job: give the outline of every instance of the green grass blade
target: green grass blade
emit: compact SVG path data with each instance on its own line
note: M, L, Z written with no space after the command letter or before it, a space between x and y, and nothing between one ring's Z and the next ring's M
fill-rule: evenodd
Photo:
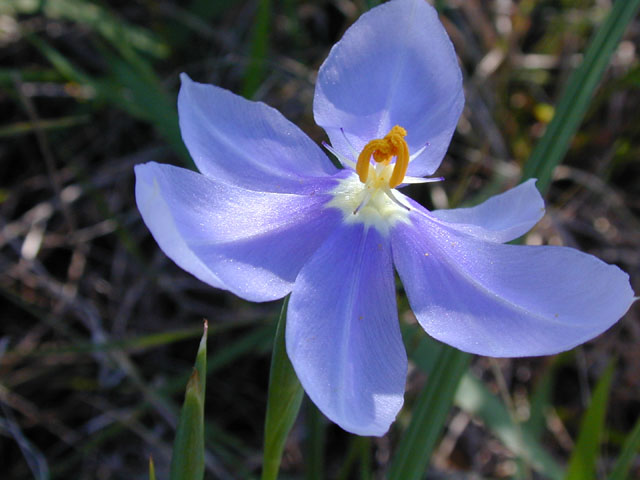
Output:
M313 403L309 401L305 406L307 428L308 432L306 442L305 480L322 480L325 476L324 472L325 458L325 448L326 426L323 415Z
M532 178L538 178L537 187L544 194L550 185L553 169L559 164L569 148L570 142L583 119L595 90L609 62L611 56L628 24L633 18L640 4L640 0L620 0L613 3L613 7L589 44L582 63L572 74L558 104L553 118L524 168L522 181Z
M31 15L35 14L41 9L48 18L69 20L90 28L111 42L126 44L140 51L158 58L165 58L169 53L169 47L164 43L153 33L142 27L131 24L113 14L110 10L96 2L89 2L85 0L47 0L46 2L34 1L19 1L0 6L0 13Z
M175 99L170 97L165 91L160 80L152 70L150 66L132 51L128 51L126 57L113 54L107 49L102 49L102 56L109 66L110 72L112 77L111 84L120 86L120 108L131 108L133 103L136 108L130 112L153 125L161 133L176 152L181 155L186 165L191 168L196 167L182 141L175 104Z
M109 67L109 75L105 77L95 78L78 68L61 53L34 34L28 38L40 51L62 76L71 81L90 87L97 99L107 102L125 111L132 116L153 125L181 157L187 167L195 169L195 165L182 141L178 123L178 118L174 100L165 92L160 81L146 62L131 50L126 51L126 58L115 54L107 48L100 49L103 59Z
M149 480L156 480L155 469L153 459L150 455L149 460Z
M626 439L620 454L609 477L609 480L625 480L628 476L629 471L636 455L640 449L640 417L639 417L633 429Z
M470 355L442 344L437 344L439 350L434 367L431 371L426 385L415 403L410 423L397 448L390 468L389 475L389 480L410 480L422 478L451 407L458 384L467 367L471 357Z
M303 396L303 390L286 353L285 340L285 332L288 298L286 298L283 305L276 332L271 363L265 425L263 463L262 480L273 480L277 478L282 455L288 434L294 423L299 411Z
M204 476L204 406L206 382L206 370L207 350L206 346L207 334L207 325L205 321L204 332L199 347L193 372L187 384L184 402L176 434L170 472L170 480L202 480Z
M231 364L238 359L262 349L263 345L268 341L270 346L272 341L275 329L270 325L266 325L255 329L243 335L229 343L225 346L218 349L207 359L207 376L211 375L217 371ZM167 396L179 391L189 378L179 376L168 381L160 390L163 395Z
M487 428L508 448L545 477L556 480L563 477L563 471L554 460L539 443L534 435L525 428L522 433L519 426L515 424L508 410L499 399L492 395L483 384L468 373L464 373L455 393L454 401L456 406L484 422ZM423 336L420 342L414 349L407 347L412 359L420 369L428 373L436 370L440 355L441 344L430 338ZM405 342L411 341L412 337L406 330Z
M271 19L271 15L270 0L259 0L258 10L254 26L249 55L249 63L245 75L242 91L243 96L250 98L255 94L263 79L266 65L266 60L269 38L269 26Z
M171 46L172 53L180 55L183 51L189 51L189 41L199 34L207 35L223 22L219 19L228 11L238 7L235 1L191 0L186 2L167 4L160 10L160 14L169 18L170 22L164 24L163 35Z
M10 351L6 354L10 359L34 357L49 357L72 354L91 354L99 352L121 351L125 352L132 351L138 352L163 346L200 336L202 329L189 328L189 329L172 330L125 339L102 342L87 342L79 341L62 344L51 347L44 347L36 349L23 349ZM230 324L217 325L211 329L212 333L225 331L236 327Z
M589 407L582 420L578 438L569 462L569 467L564 480L587 480L596 478L596 466L598 458L598 453L604 427L607 402L614 370L614 365L612 361L598 382L592 396Z
M18 78L24 82L60 82L64 81L64 77L60 73L53 69L46 69L34 67L14 68L0 68L0 86L7 88L11 88L15 86L15 79Z
M546 426L546 413L551 404L551 400L553 391L553 383L555 372L555 363L546 370L544 374L539 380L530 398L530 412L529 419L523 425L533 436L534 438L539 439L542 435Z
M78 83L87 84L91 86L91 80L90 76L80 69L76 67L62 54L59 51L52 47L45 41L41 39L36 35L30 35L27 38L42 54L52 65L61 76L68 80Z
M351 472L357 460L357 456L360 449L360 441L365 439L367 437L361 437L353 435L349 439L349 444L347 448L344 460L336 476L336 480L346 480L351 478Z
M371 437L363 437L360 443L360 474L359 476L360 480L373 480L373 475L371 463L372 457L372 446Z
M532 434L521 425L515 424L508 410L500 400L490 392L482 382L471 375L467 373L462 379L455 396L455 404L462 410L483 421L486 427L509 449L546 478L557 480L563 478L563 472L552 457L545 451Z
M66 116L53 119L39 120L36 122L24 121L26 122L17 122L7 125L0 126L0 138L12 137L20 135L30 134L39 129L43 131L65 129L82 124L88 124L91 119L89 115L74 115L72 116Z

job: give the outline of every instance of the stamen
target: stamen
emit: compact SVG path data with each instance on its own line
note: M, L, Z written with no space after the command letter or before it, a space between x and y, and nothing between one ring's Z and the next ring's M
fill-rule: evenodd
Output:
M417 177L405 176L402 183L407 184L411 184L430 183L444 181L445 177L437 177L427 178Z
M399 206L407 210L408 211L410 211L410 207L407 206L400 202L393 194L391 190L392 189L385 189L384 192L391 200Z
M322 143L323 147L329 151L331 153L345 166L355 169L356 165L356 163L346 157L338 152L330 145L327 142L323 141Z
M353 212L354 215L357 215L360 210L368 203L371 198L371 191L367 190L364 197L362 201L358 206Z
M412 161L423 153L426 149L426 148L430 146L430 144L428 141L425 145L412 154L411 154L410 158L410 162Z
M370 161L372 155L375 162L388 165L392 157L396 157L395 165L389 181L389 187L394 188L401 184L407 170L410 158L408 146L404 138L408 132L401 127L396 125L391 130L384 138L371 140L363 149L358 156L356 167L361 182L365 183L368 177Z
M358 152L346 135L346 134L343 128L341 127L340 126L340 130L346 142L349 146L351 149L354 156L355 157L359 156L358 155Z

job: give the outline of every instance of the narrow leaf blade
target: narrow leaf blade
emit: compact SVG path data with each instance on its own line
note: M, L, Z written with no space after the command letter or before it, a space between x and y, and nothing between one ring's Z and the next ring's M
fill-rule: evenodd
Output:
M626 439L621 452L615 464L609 480L624 480L628 477L628 473L634 460L636 454L640 448L640 417L639 417L633 429Z
M592 396L589 407L583 417L577 441L570 460L565 480L587 480L596 478L596 467L600 442L604 428L607 403L614 370L613 361L607 368L597 384Z
M253 35L250 48L249 63L245 74L244 83L242 91L243 96L250 98L253 96L263 79L266 67L266 59L269 40L269 26L271 18L271 13L270 0L259 0L258 9L254 26Z
M532 178L538 178L537 187L544 194L551 183L553 169L560 163L570 146L570 142L584 118L594 92L624 31L640 6L640 0L621 0L613 3L612 9L592 39L585 53L583 62L571 75L557 107L553 118L524 167L522 181Z
M455 404L464 411L483 421L487 428L508 448L545 477L555 480L563 479L563 471L552 458L536 440L534 435L522 425L515 424L503 403L489 391L485 385L471 374L467 373L463 377L455 396Z
M438 344L438 353L434 367L431 371L427 383L414 406L411 421L398 446L389 473L389 480L410 480L422 478L453 402L454 395L459 382L467 368L471 355L442 344Z
M326 426L324 422L324 416L313 403L309 401L305 406L305 416L308 430L306 442L305 480L321 480L326 477L324 472L325 454Z
M278 323L274 343L270 373L265 425L263 463L262 480L273 480L277 478L285 442L298 414L303 396L303 390L286 353L285 340L285 327L288 302L288 297L284 302Z
M149 460L149 480L156 480L155 469L153 459L150 455Z
M204 407L206 380L206 362L207 350L206 346L207 334L207 324L205 321L204 332L199 347L193 372L187 384L184 403L181 412L174 445L170 474L170 480L202 480L204 476Z

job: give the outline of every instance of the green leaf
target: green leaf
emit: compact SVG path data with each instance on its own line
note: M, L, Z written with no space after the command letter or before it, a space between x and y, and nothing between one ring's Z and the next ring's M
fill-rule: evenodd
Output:
M313 403L309 401L305 406L307 429L305 469L305 480L320 480L326 478L324 474L325 454L325 448L326 426L323 415Z
M487 428L508 448L548 479L561 479L564 473L555 461L537 441L534 435L526 430L521 431L520 427L514 422L508 410L499 399L492 395L486 387L469 373L464 373L458 386L453 399L456 406L484 422ZM427 373L436 371L439 367L443 345L429 337L423 336L418 346L414 349L407 347L411 357L418 367ZM409 331L405 337L405 344L412 339ZM432 381L431 377L428 382Z
M24 82L62 82L64 79L60 73L53 69L46 69L33 67L21 68L0 68L0 85L6 88L15 87L15 79L18 78Z
M349 442L343 462L336 476L336 480L346 480L352 477L351 473L358 460L358 455L361 454L363 441L369 441L369 437L362 437L355 435L351 435L349 438Z
M514 422L508 410L500 400L490 392L480 380L468 373L463 376L455 396L455 404L462 410L483 421L485 425L509 450L517 455L546 478L559 479L563 478L563 471L552 458L536 440L534 436L523 425L519 425Z
M422 478L451 407L458 384L470 361L470 355L440 343L433 342L433 348L427 349L433 354L433 350L437 349L435 360L426 385L415 403L410 423L400 441L390 467L389 480L409 480ZM414 355L414 359L418 364L420 354L418 349ZM423 341L429 341L426 337ZM431 362L431 358L426 361Z
M68 80L88 87L97 100L105 101L125 111L132 116L153 125L172 147L181 157L187 167L194 169L195 165L182 141L178 123L178 118L174 100L166 93L160 80L155 74L148 63L132 50L120 45L119 55L104 47L99 50L103 59L109 68L109 76L97 78L88 74L68 60L63 54L35 35L27 37L39 50L62 76Z
M49 130L65 129L82 124L86 124L90 122L91 118L87 115L76 115L72 116L67 116L54 119L39 120L36 122L17 122L7 125L0 126L0 138L7 137L12 137L31 133L36 130L48 131Z
M554 357L554 362L545 372L538 382L530 398L530 410L529 419L522 425L532 434L534 438L539 439L542 435L546 426L546 414L551 405L551 401L553 389L553 382L555 375L555 366L559 357Z
M372 437L364 437L355 435L351 435L349 439L349 444L346 452L344 461L334 478L337 480L345 480L353 478L359 478L361 480L369 480L373 478L371 462ZM353 472L354 468L359 462L360 468L358 477Z
M147 54L160 58L165 58L169 52L169 48L153 33L146 29L139 26L130 24L123 19L119 18L108 9L96 3L84 0L48 0L44 2L37 0L18 0L0 6L0 13L33 15L41 9L47 17L55 19L63 19L75 22L81 25L86 26L99 33L102 37L115 44L125 44Z
M624 480L626 479L637 452L640 448L640 417L639 417L633 429L626 439L621 452L615 464L609 480Z
M182 156L188 167L194 168L194 164L182 141L178 123L178 119L174 97L167 94L160 79L154 72L150 64L137 54L125 44L117 44L118 56L109 49L101 46L100 51L109 68L110 77L102 91L106 90L113 99L113 91L117 96L115 102L122 108L129 111L133 115L153 125L165 138L178 154Z
M372 444L371 437L362 437L362 441L360 443L360 480L372 480L373 476L371 464L372 456Z
M207 334L207 324L205 321L204 330L199 347L193 372L187 384L184 403L181 412L175 440L170 472L170 480L202 480L204 476L204 407L206 380L206 370L207 350L206 346Z
M582 420L578 438L569 462L569 467L564 480L587 480L596 478L596 466L601 439L604 427L607 402L614 370L614 363L611 362L598 382L592 396L589 407Z
M156 480L154 463L153 460L153 459L150 455L149 460L149 480Z
M266 65L266 57L269 40L269 28L271 13L270 0L259 0L258 10L253 30L253 35L250 48L249 63L245 75L242 91L242 95L248 98L252 97L262 82Z
M288 297L284 301L277 328L274 342L270 373L265 424L263 463L262 480L275 480L277 477L285 442L298 414L304 393L286 353L285 338L285 331Z
M594 92L609 62L611 56L628 24L633 18L640 4L640 0L620 0L613 3L613 7L588 46L582 63L572 74L556 108L555 113L542 138L537 144L531 156L524 167L522 181L532 178L538 178L537 187L544 195L550 184L554 168L559 164L569 148L570 142L581 123L584 117Z

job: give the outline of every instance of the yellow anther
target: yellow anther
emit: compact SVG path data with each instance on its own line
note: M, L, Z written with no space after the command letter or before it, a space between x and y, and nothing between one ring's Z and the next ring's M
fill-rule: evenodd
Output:
M361 182L365 183L368 177L370 161L372 155L375 162L388 165L392 157L396 157L395 165L389 181L390 188L394 188L402 183L408 167L409 161L409 148L404 138L407 134L406 130L396 124L384 138L380 139L374 139L367 143L358 157L356 168L358 174Z

